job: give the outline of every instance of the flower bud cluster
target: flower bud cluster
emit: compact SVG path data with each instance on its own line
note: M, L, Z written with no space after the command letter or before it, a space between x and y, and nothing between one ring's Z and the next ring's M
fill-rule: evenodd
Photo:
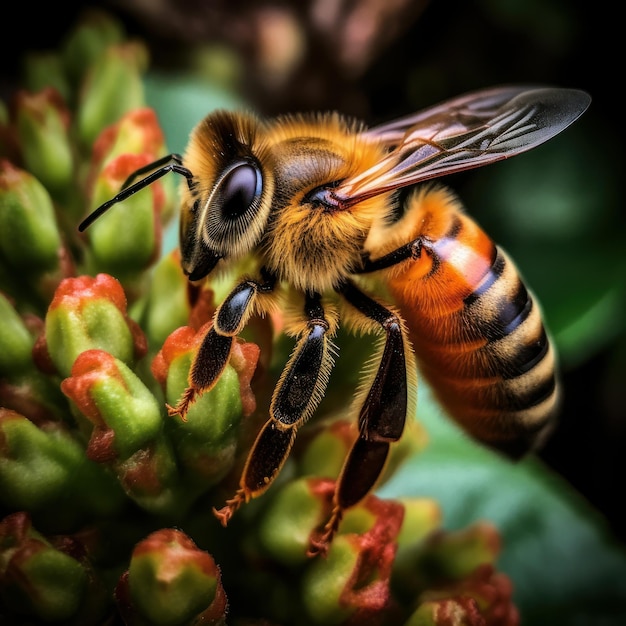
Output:
M174 216L175 181L166 176L120 203L80 236L76 230L81 218L116 194L134 172L168 153L156 115L144 102L143 75L149 60L143 43L128 40L121 25L104 13L90 13L75 26L58 52L32 54L25 62L24 88L17 93L0 125L0 621L11 623L167 625L220 624L248 620L279 624L441 624L512 625L518 622L507 577L497 572L498 532L485 524L452 533L441 530L441 510L432 499L383 500L372 494L347 512L326 557L308 558L309 543L330 515L335 482L356 433L356 424L342 419L314 422L304 430L280 477L266 494L242 509L224 530L211 511L234 491L250 445L264 419L276 375L271 366L281 350L280 324L253 318L247 330L249 341L235 340L227 366L214 388L196 398L184 418L167 412L186 391L191 363L209 329L216 304L212 286L191 286L182 272L178 252L161 253L162 233ZM419 425L411 422L403 439L394 447L384 479L427 442ZM329 397L322 412L345 416L344 393Z

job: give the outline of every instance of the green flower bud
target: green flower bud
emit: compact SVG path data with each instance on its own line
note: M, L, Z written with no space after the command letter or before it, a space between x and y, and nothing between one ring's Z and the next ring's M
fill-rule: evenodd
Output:
M180 480L175 457L168 440L164 437L160 437L127 459L114 465L118 479L128 496L144 509L154 514L167 516L176 521L182 519L198 496L198 491L192 486Z
M258 534L260 543L264 550L280 563L289 566L294 566L303 564L309 561L307 554L311 539L311 534L319 525L325 511L325 504L319 497L315 489L315 482L307 478L301 478L287 483L277 490L264 510L259 523Z
M151 345L162 346L170 334L180 327L185 326L188 322L191 310L188 296L189 282L182 271L180 263L180 252L175 250L161 259L155 267L145 303L142 308L141 325L144 329Z
M70 114L59 93L50 86L39 92L32 94L22 91L17 94L15 121L20 146L26 168L54 195L58 196L67 190L72 184L74 168L72 151L69 135L69 126Z
M137 281L143 271L156 262L160 253L162 237L162 227L160 217L160 211L163 206L164 195L159 181L112 208L104 218L98 220L90 226L87 234L90 244L92 272L104 272L114 275L130 289L134 289ZM126 179L139 168L154 161L150 154L139 155L125 154L110 162L102 171L95 184L94 193L94 206L98 206L118 193Z
M50 371L49 363L37 360L34 355L41 356L34 348L36 335L41 333L43 326L43 320L31 314L20 315L13 306L12 302L0 293L0 319L4 320L0 328L0 396L4 408L16 410L38 425L42 425L50 421L63 421L67 414L67 403L56 381L45 373Z
M88 572L80 562L52 546L48 541L31 527L27 514L17 513L4 518L0 523L0 597L7 608L22 618L39 619L45 622L57 622L68 620L77 614L84 599L88 586Z
M65 279L60 284L49 307L45 322L45 340L48 353L57 370L64 376L70 376L73 364L80 353L92 349L104 350L125 363L131 363L146 352L147 348L144 335L136 323L129 318L126 311L126 300L124 292L119 282L109 275L100 274L95 277L85 276Z
M495 562L500 550L500 539L497 530L491 525L482 521L466 529L455 531L440 530L432 533L423 540L419 540L404 546L398 555L393 574L394 587L404 597L408 599L416 597L426 589L450 584L463 579L471 574L479 567L486 564L490 565Z
M338 535L334 540L326 558L315 559L304 573L302 584L302 596L306 611L314 623L324 624L361 623L393 623L394 608L389 585L389 577L395 551L395 543L371 541L371 538L350 533Z
M45 363L35 363L33 357L34 335L43 325L43 321L31 315L22 318L15 309L9 299L0 293L0 318L3 322L0 326L0 395L4 408L16 410L26 416L36 424L43 424L49 421L60 421L64 419L67 411L67 404L55 381L41 371L37 367L45 371Z
M123 363L102 350L90 350L80 354L73 365L71 377L64 380L61 385L63 392L74 401L77 407L94 425L87 448L87 455L90 459L111 466L125 492L143 508L156 513L181 516L198 494L188 485L180 485L178 471L171 447L162 430L163 423L159 403L139 378Z
M97 57L87 71L81 93L77 119L79 136L84 145L91 145L102 130L107 126L115 122L124 114L145 104L142 77L148 62L148 52L146 46L137 42L128 42L107 47L102 54Z
M24 417L10 410L0 409L0 429L2 445L0 452L0 483L3 487L0 491L3 503L10 508L36 510L57 499L70 480L73 468L71 463L66 463L68 450L52 449L52 440L48 433L38 428Z
M308 613L314 622L324 624L340 624L354 615L357 606L344 600L345 591L350 588L359 560L359 547L355 543L355 536L337 536L334 541L326 559L316 559L304 575L302 592L305 605Z
M102 350L89 350L81 353L76 359L71 370L71 376L61 383L61 390L73 400L77 407L94 425L87 451L88 457L99 461L116 459L125 460L161 435L162 423L161 411L156 399L140 380L123 362Z
M147 163L151 162L167 153L164 136L154 110L147 107L133 109L121 116L119 120L103 129L93 146L90 167L90 178L95 179L106 166L117 158L127 154L138 155L147 155ZM92 208L94 209L110 197L93 199ZM162 183L168 180L168 176L158 181Z
M24 59L23 66L23 81L26 89L31 92L35 93L41 91L46 88L51 87L60 94L64 102L70 102L71 98L71 89L62 59L59 53L51 51L28 52Z
M360 504L346 511L338 532L329 548L327 557L311 560L307 555L312 539L329 517L335 483L331 480L304 478L287 483L278 490L260 516L258 536L262 549L278 562L291 568L309 563L302 581L302 594L304 605L313 623L340 624L349 619L351 623L368 623L375 618L379 620L390 617L392 608L390 585L391 570L396 551L398 537L404 515L404 507L398 503L369 496Z
M22 375L33 367L32 354L34 339L20 316L6 297L0 292L0 318L2 322L0 326L0 377L14 379Z
M135 547L127 574L120 579L115 594L118 605L126 623L135 625L168 626L197 623L216 625L225 623L226 607L226 598L221 582L220 571L210 554L199 549L189 537L182 532L174 529L163 529L153 533Z
M431 566L435 563L439 576L444 579L453 580L460 579L474 571L479 566L485 564L494 564L500 552L501 545L499 533L492 524L485 522L478 522L463 530L434 533L423 546L424 550L423 556Z
M169 430L181 463L189 471L190 479L211 486L233 466L239 433L239 425L242 417L251 414L256 406L250 383L255 369L259 351L255 344L235 342L229 363L211 391L199 395L190 407L184 419L173 418ZM188 375L191 363L200 343L206 334L209 325L205 325L197 332L190 327L183 327L172 333L153 361L152 372L163 388L166 400L170 406L175 406L188 386Z
M13 411L0 408L0 502L10 509L23 509L38 513L49 509L46 515L49 523L74 521L86 512L95 512L99 514L109 514L119 508L121 493L110 476L86 458L82 446L60 425L48 424L45 430L39 428L23 416Z
M174 213L176 195L175 178L166 176L161 178L113 208L104 219L96 221L87 232L91 247L93 271L104 271L114 274L125 283L134 283L142 271L155 262L161 253L162 229ZM94 210L117 194L128 179L140 168L150 164L166 153L164 137L154 111L148 108L134 109L123 116L118 122L107 127L100 135L94 146L88 178L91 198L90 209Z
M331 478L336 478L339 474L357 433L355 425L348 420L338 420L318 430L308 443L302 454L298 459L298 474L304 476L311 476Z
M331 512L335 483L332 479L303 478L291 481L277 490L264 511L259 526L259 539L261 546L277 560L287 565L296 565L308 561L307 553L320 528L328 519ZM385 500L370 495L357 505L345 511L338 531L339 535L350 534L359 536L364 545L374 545L378 542L381 547L399 541L401 528L406 533L416 530L426 532L417 526L421 521L426 527L425 519L434 507L425 505L422 512L416 504L406 515L406 506L398 502Z
M78 22L69 33L62 45L61 53L68 76L74 85L78 85L89 69L110 45L122 43L124 36L124 29L121 22L108 13L95 8L91 7L81 15Z
M15 283L23 289L33 277L57 269L62 245L51 199L48 193L41 183L30 174L13 166L10 162L3 159L0 163L0 260L10 268L9 273L14 275Z
M433 531L440 526L442 519L442 514L440 506L435 500L428 498L400 498L399 501L404 507L404 516L401 531L398 537L398 542L401 549L406 546L411 546L415 544L420 543Z

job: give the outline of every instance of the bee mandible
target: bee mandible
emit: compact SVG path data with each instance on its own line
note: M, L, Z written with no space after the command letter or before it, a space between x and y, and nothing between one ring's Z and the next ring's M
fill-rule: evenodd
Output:
M288 458L298 429L312 416L324 395L334 362L335 348L332 342L340 322L358 334L379 334L381 338L372 366L367 368L351 407L359 429L336 483L330 519L311 540L309 554L325 553L346 510L361 501L374 487L384 467L392 443L401 437L405 422L414 407L417 371L427 380L449 415L477 440L516 459L540 444L552 427L558 409L559 389L555 356L538 307L511 260L466 213L454 193L431 179L492 163L532 149L564 130L588 108L591 98L584 91L549 87L503 86L473 92L372 129L335 113L287 116L265 121L252 114L223 111L210 112L193 130L184 157L173 153L133 173L117 195L90 214L79 226L81 232L108 209L170 172L182 175L180 233L181 266L191 282L250 257L252 269L222 301L192 364L188 388L171 412L183 416L194 398L213 387L227 364L233 343L252 315L265 315L275 307L280 293L299 305L297 316L289 309L287 324L297 341L273 392L267 420L249 452L236 493L216 514L225 526L240 505L265 492Z

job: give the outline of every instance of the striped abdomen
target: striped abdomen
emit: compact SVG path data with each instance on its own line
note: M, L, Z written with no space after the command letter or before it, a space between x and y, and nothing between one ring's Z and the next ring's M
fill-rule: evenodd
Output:
M389 279L389 287L406 321L420 369L451 416L477 439L515 457L520 456L539 443L550 427L557 408L558 394L554 353L543 325L540 310L521 280L513 263L470 218L458 211L448 213L446 221L424 219L423 245L420 259L406 262L401 273Z

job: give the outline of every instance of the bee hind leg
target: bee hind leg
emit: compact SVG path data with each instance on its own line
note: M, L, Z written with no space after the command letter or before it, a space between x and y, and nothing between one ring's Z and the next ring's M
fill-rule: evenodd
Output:
M347 282L338 290L360 313L381 326L386 335L380 362L373 381L361 407L359 417L359 434L350 451L337 481L333 502L333 511L321 535L311 541L309 554L325 553L337 530L345 510L361 501L372 489L383 471L391 444L402 436L408 408L408 390L404 330L400 319L391 311L364 294L352 283Z

